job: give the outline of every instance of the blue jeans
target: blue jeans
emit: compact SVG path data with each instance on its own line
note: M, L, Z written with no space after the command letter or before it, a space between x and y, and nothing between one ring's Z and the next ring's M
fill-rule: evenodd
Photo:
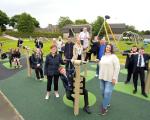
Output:
M106 109L107 109L107 105L110 104L111 97L114 86L112 83L112 82L101 80L100 81L100 87L103 100L102 101L102 107Z

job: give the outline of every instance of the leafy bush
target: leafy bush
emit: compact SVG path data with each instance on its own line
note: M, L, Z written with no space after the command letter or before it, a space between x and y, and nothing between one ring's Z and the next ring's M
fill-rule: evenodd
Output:
M30 34L24 33L13 31L9 31L11 30L7 31L6 30L5 34L15 37L20 38L18 37L25 38L34 37L32 38L40 37L52 38L56 38L63 35L61 34L63 33L55 32L34 32Z
M0 37L2 34L1 29L0 31Z

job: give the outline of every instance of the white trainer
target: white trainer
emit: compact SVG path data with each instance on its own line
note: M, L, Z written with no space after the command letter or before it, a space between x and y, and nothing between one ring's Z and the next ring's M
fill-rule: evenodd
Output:
M45 98L47 101L49 99L49 95L46 95Z
M59 98L59 94L57 93L55 93L56 98Z

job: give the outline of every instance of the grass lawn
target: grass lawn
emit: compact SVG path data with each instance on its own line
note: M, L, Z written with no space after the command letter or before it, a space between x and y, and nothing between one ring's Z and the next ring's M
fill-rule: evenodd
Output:
M17 44L17 41L11 40L1 37L0 38L0 42L4 42L3 49L4 52L9 51L10 48L16 48ZM123 41L119 41L118 43L117 41L117 46L120 51L122 51L126 50L131 49L131 48L134 44L133 42L127 41L128 42ZM49 53L49 48L52 43L52 41L51 43L52 39L48 39L48 40L43 42L44 44L43 52L45 56L46 55ZM32 49L36 48L35 47L34 41L30 40L26 38L22 40L24 40L24 41L23 45L26 46L28 46ZM116 52L116 53L120 60L120 63L124 63L125 62L125 58L127 57L123 56L122 56L120 52ZM146 53L150 53L150 44L148 44L145 48ZM139 47L144 46L143 42L140 42L137 46Z

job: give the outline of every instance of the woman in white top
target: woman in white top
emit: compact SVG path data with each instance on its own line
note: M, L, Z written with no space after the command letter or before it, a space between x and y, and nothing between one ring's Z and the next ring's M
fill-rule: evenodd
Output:
M57 48L60 55L62 56L62 52L63 54L62 49L63 45L63 41L60 35L56 43L57 44Z
M79 38L77 38L76 42L73 48L73 58L71 59L76 60L84 60L83 51L83 45L82 47L81 42Z
M108 110L107 109L108 106L110 106L110 102L112 93L114 86L117 82L118 81L118 77L120 69L120 65L118 57L114 54L113 53L113 46L111 44L107 44L105 49L105 53L102 57L100 62L99 63L100 68L99 71L100 87L103 99L102 101L101 108L101 114L104 115L105 115Z

